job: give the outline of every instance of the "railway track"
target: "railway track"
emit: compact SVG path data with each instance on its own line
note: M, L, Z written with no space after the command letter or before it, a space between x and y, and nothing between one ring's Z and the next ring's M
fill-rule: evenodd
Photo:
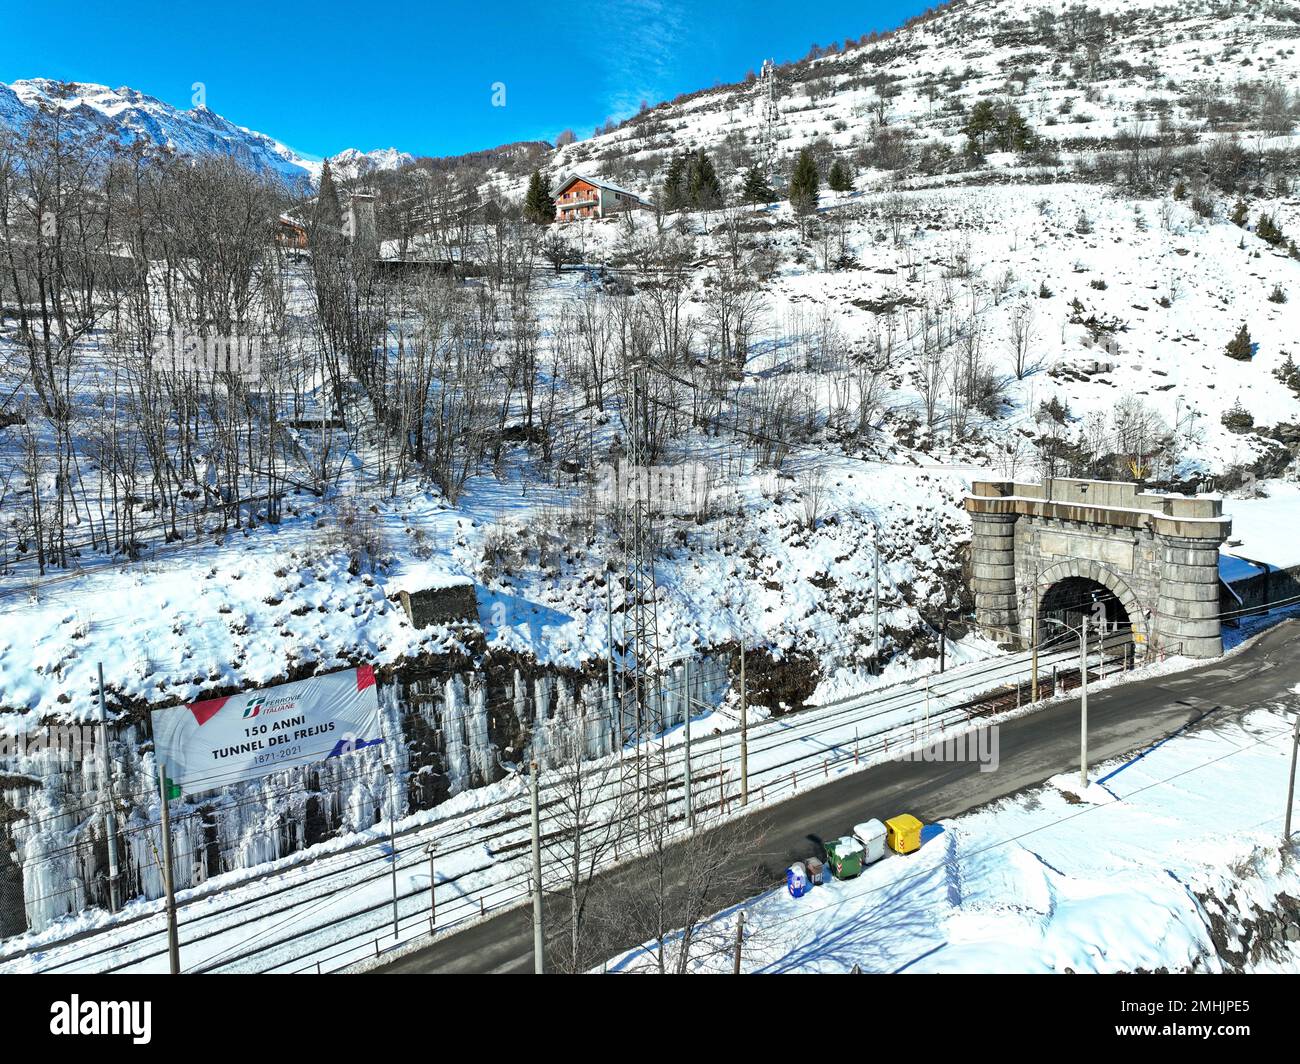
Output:
M395 833L397 876L408 881L396 891L396 921L391 883L394 873L388 835L379 833L310 862L319 867L302 876L300 864L274 870L234 887L185 899L180 907L181 947L187 970L323 970L327 959L354 961L361 946L378 945L396 923L398 942L404 927L418 935L428 933L428 877L413 885L427 867L427 845L437 845L439 867L453 869L437 877L439 931L514 905L527 895L525 868L512 869L528 846L528 817L523 797L511 797L485 817L407 826ZM816 776L889 753L914 739L922 700L931 707L923 716L929 733L943 731L1014 707L1029 661L1023 655L977 663L944 674L840 700L755 724L749 729L750 795L758 804L778 800ZM154 971L166 956L163 913L157 907L82 940L28 949L0 959L3 968L39 953L41 971ZM697 807L730 812L738 779L738 727L697 737L692 743L693 793L700 792ZM1039 672L1053 669L1063 691L1070 687L1067 666L1076 656L1072 646L1040 651ZM558 803L543 777L543 818ZM244 899L244 887L261 882L265 887L252 902ZM964 698L974 685L986 691L979 698ZM328 912L352 899L348 912ZM244 930L246 938L221 945ZM47 955L67 950L69 956L56 959Z

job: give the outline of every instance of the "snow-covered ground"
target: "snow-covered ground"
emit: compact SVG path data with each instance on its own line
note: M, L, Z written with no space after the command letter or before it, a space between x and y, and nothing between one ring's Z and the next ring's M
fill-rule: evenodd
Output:
M386 816L372 829L342 836L312 849L253 868L220 874L180 892L183 961L187 970L294 971L335 970L399 946L424 943L428 927L428 844L437 847L438 928L441 932L526 900L527 795L515 776L485 787L464 791L436 808L396 819L399 930L392 934L392 874ZM917 675L889 687L878 677L872 689L772 721L753 718L748 731L749 788L755 805L770 803L917 748L1029 709L1009 709L1001 717L973 720L961 706L983 692L1000 691L1030 675L1030 658L1023 654L966 662L942 674ZM135 901L114 918L95 910L63 919L40 931L9 939L0 950L0 971L164 971L167 958L159 943L164 920L158 901ZM739 811L740 767L738 708L733 702L712 712L698 712L691 724L691 765L696 808L733 815ZM596 758L588 766L590 818L627 816L621 780L635 771L636 751L629 747L620 758ZM667 718L676 721L643 757L658 764L655 776L678 787L685 776L686 731L681 723L681 672L667 691ZM563 770L541 775L544 838L563 832L562 811L553 810L550 795L563 793L566 777ZM1044 674L1076 664L1073 643L1042 651L1038 661ZM538 750L564 737L560 721L539 726ZM1144 676L1189 666L1189 660L1173 659L1143 669ZM1103 685L1119 684L1138 674L1118 672L1113 656ZM1093 670L1102 668L1102 655L1093 653Z
M1282 932L1269 939L1257 932L1261 914L1277 912L1300 892L1300 865L1294 849L1280 851L1292 729L1300 699L1300 689L1280 695L1277 705L1230 722L1207 722L1135 756L1097 766L1082 792L1077 774L1058 776L1042 787L925 829L923 848L907 856L889 855L854 880L828 882L796 900L782 886L713 917L690 964L692 971L731 971L736 913L744 910L744 972L973 972L1295 971L1300 962L1300 911L1286 912ZM649 945L610 960L608 971L651 970ZM851 823L818 826L827 837L852 831ZM898 810L863 810L863 818L894 815Z
M1300 229L1300 201L1269 170L1249 197L1246 227L1229 221L1236 195L1206 185L1207 213L1165 187L1123 188L1096 175L1097 140L1125 133L1153 136L1174 153L1240 136L1260 159L1297 141L1287 130L1264 135L1258 114L1205 115L1262 80L1296 84L1296 25L1276 8L1108 0L1090 5L1116 16L1103 54L1046 46L1029 32L1033 10L1007 0L971 0L877 43L781 72L778 168L821 140L857 163L854 191L821 194L818 238L802 240L788 202L735 212L686 212L666 220L691 251L682 310L690 350L680 371L700 375L669 397L684 408L709 398L717 355L717 291L728 258L726 222L742 226L754 259L769 258L743 364L711 433L689 428L667 443L666 465L704 464L715 478L708 501L686 495L659 516L658 631L665 662L745 644L816 664L803 701L820 707L922 674L935 647L934 619L956 605L969 526L959 500L971 480L1042 475L1044 436L1100 455L1108 464L1091 475L1148 475L1195 487L1235 482L1279 453L1274 433L1300 425L1300 398L1274 375L1296 353L1293 306L1300 297L1300 262L1256 235L1265 210L1293 237ZM232 532L218 538L197 514L182 543L165 545L151 502L137 504L145 560L121 565L88 548L73 560L86 569L40 578L14 504L0 512L0 731L96 719L96 664L103 663L113 721L234 687L273 683L294 672L482 651L525 659L543 669L599 672L608 653L603 569L619 553L607 519L590 502L599 464L620 430L621 398L588 410L575 380L558 381L564 434L581 441L576 483L555 475L526 443L506 447L496 468L478 468L453 503L407 471L394 493L376 486L374 428L358 401L349 434L324 441L294 430L302 479L310 479L323 443L345 470L333 495L286 497L282 523ZM552 156L553 173L590 170L652 195L673 152L707 147L734 199L762 125L757 85L704 92ZM95 772L67 777L36 757L7 766L23 855L84 850L84 861L28 874L81 891L97 868ZM1289 529L1300 514L1294 482L1260 475L1269 499L1228 499L1237 557L1279 566L1300 563ZM303 793L284 784L253 817L219 811L221 860L238 863L283 857L303 822ZM1036 162L994 151L980 164L962 159L965 114L983 98L1013 101L1060 159ZM81 86L88 108L127 127L159 116L179 149L236 133L209 113L163 114L164 105L126 90ZM389 591L430 577L474 582L481 616L461 629L413 630ZM541 271L531 286L543 354L554 357L565 311L608 294L598 273ZM589 262L632 261L634 249L661 236L650 214L555 230ZM780 391L807 413L788 458L760 460L758 406ZM383 546L372 568L353 573L332 532L345 499L373 516ZM955 153L937 173L892 172L872 152L881 130ZM113 782L143 824L153 812L143 728ZM389 810L380 782L369 778L330 799L347 808L346 837ZM880 526L884 677L868 678L875 526ZM78 362L78 400L89 408L113 377L98 337ZM52 84L0 88L0 116L16 121ZM968 370L984 372L1000 394L979 410L956 395ZM85 436L74 490L92 500L104 484ZM0 392L24 388L17 349L0 336ZM270 168L312 169L267 137L248 135ZM448 696L426 722L452 736L466 700ZM1244 322L1257 346L1249 363L1229 360L1224 348ZM977 660L992 648L973 635L948 647L952 663ZM26 479L16 431L0 437L18 485ZM866 402L863 366L884 360L879 395ZM518 197L521 175L489 171L485 181ZM1239 406L1254 417L1251 431L1233 431L1222 420ZM62 490L47 467L36 487L50 500ZM391 149L369 159L381 168L405 161ZM497 336L509 336L511 309L502 305ZM253 794L223 796L222 806L254 804ZM843 728L818 740L844 750ZM474 756L490 767L500 750L479 748ZM1179 171L1197 186L1198 158Z
M1272 481L1265 485L1267 497L1246 499L1231 498L1225 501L1224 511L1233 521L1229 544L1222 549L1225 554L1279 568L1300 567L1300 537L1295 534L1300 525L1300 487L1293 483Z

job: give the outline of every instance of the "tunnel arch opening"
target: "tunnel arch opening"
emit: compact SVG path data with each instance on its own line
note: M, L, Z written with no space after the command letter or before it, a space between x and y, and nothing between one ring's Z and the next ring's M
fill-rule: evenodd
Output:
M1077 631L1084 618L1094 625L1098 619L1104 622L1108 643L1112 637L1133 639L1133 620L1125 604L1114 590L1097 581L1079 576L1067 576L1052 583L1045 591L1039 605L1040 638L1049 637L1049 631L1043 631L1043 621L1055 620ZM1047 629L1060 633L1060 629L1053 625L1046 625Z

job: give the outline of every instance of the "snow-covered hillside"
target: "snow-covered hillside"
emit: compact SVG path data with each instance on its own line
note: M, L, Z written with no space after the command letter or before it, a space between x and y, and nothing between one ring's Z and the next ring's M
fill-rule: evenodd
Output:
M968 435L989 463L1011 473L1049 462L1089 475L1125 475L1112 458L1128 453L1148 475L1183 486L1227 486L1275 475L1291 463L1286 450L1300 438L1292 301L1300 295L1300 199L1296 199L1300 16L1294 4L1125 0L1062 5L958 0L892 35L777 69L774 182L779 188L800 149L809 148L822 170L823 187L813 236L796 240L786 205L747 225L752 249L776 261L775 304L802 303L806 314L830 314L851 344L893 339L907 383L888 404L896 416L922 405L927 430L937 422L929 400L943 347L958 342L1006 387L1005 404ZM740 199L747 166L763 163L765 84L760 80L701 92L645 111L615 131L559 149L548 170L601 174L658 200L669 160L700 149L711 155L730 203ZM1001 150L995 130L972 154L968 123L981 104L1022 119L1029 137L1014 150ZM688 217L703 252L719 255L735 233L718 212ZM854 172L852 192L828 193L824 184L832 159ZM1254 348L1246 361L1231 361L1224 352L1244 324ZM584 258L601 258L610 237L577 235Z
M1151 139L1171 132L1290 133L1296 120L1295 98L1254 99L1253 88L1270 85L1294 93L1300 73L1300 18L1294 4L1280 0L1102 0L1055 4L1009 0L953 0L926 18L871 42L847 42L838 50L775 69L777 169L788 166L794 151L823 141L835 152L858 154L863 177L892 184L900 175L898 138L914 154L928 145L933 156L964 148L963 126L972 107L984 99L1012 102L1024 115L1037 135L1062 152L1065 165L1127 133ZM655 188L672 153L702 148L721 153L723 174L739 192L739 180L726 163L759 150L766 122L766 83L757 79L692 93L644 111L614 131L562 147L551 162L555 173L592 167L647 193ZM915 169L941 172L957 165L936 157ZM988 160L995 169L1008 160Z

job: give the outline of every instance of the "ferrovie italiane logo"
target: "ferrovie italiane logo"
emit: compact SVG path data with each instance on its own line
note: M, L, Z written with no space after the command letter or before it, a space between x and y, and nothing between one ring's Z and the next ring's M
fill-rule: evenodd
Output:
M249 700L246 706L243 713L244 718L256 717L266 700L264 696L257 696Z

